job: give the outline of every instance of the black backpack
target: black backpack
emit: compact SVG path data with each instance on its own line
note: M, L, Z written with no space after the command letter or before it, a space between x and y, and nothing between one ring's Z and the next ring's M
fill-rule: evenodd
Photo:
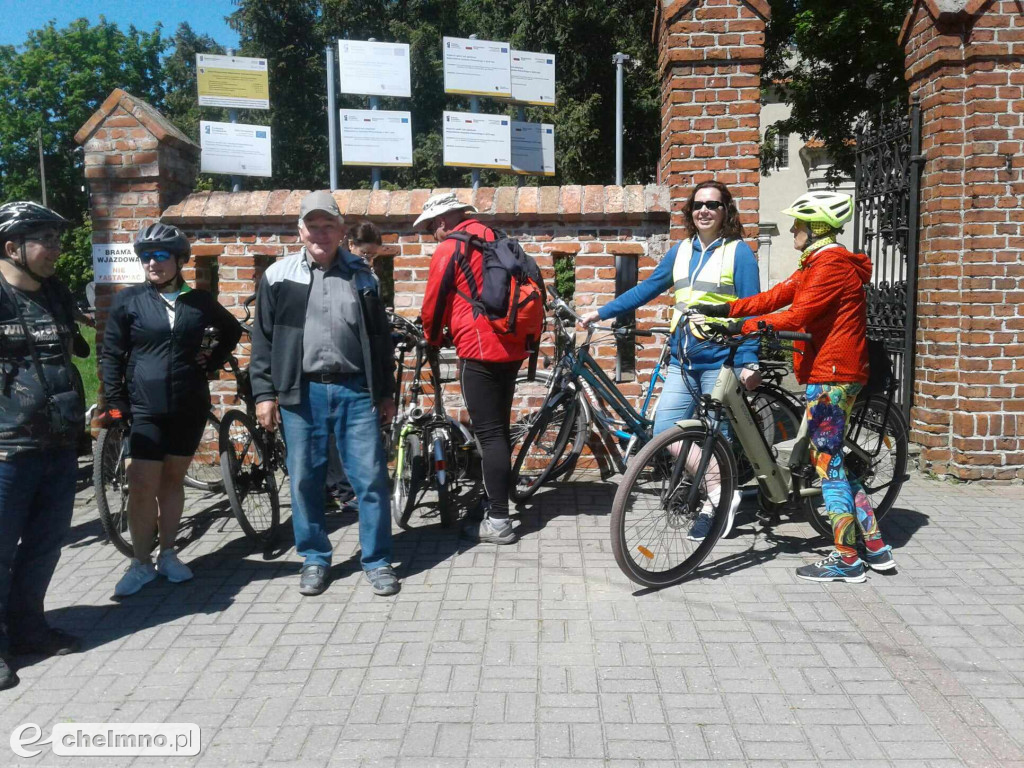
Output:
M518 241L496 231L497 240L486 241L478 236L463 232L455 232L448 236L458 242L453 259L463 273L470 290L470 296L458 290L459 295L473 306L474 317L486 316L495 333L537 342L543 325L545 305L544 282L540 269L535 260L524 252ZM478 286L468 258L469 248L478 248L482 254L483 286Z

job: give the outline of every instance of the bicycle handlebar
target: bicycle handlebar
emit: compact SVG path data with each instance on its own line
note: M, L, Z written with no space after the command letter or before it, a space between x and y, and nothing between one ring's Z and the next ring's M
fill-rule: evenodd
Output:
M780 340L793 341L801 341L810 342L812 338L811 334L791 331L778 331L777 335Z

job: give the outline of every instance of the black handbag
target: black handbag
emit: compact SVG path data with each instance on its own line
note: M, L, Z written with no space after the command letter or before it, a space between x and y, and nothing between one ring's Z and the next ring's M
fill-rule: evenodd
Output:
M80 393L73 389L67 392L51 393L34 340L17 299L6 280L0 274L0 285L6 291L12 302L19 322L24 332L27 345L46 398L46 408L52 434L62 437L73 437L84 430L84 412ZM63 342L57 339L66 366L70 368L73 364ZM44 282L43 287L46 293L57 323L57 309Z

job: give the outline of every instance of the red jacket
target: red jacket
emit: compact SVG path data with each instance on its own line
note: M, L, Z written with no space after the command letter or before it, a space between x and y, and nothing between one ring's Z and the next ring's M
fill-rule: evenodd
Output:
M438 245L432 257L421 316L426 339L431 345L438 346L442 344L445 326L449 327L458 358L494 362L510 362L524 360L528 355L521 340L495 333L485 315L474 318L472 305L456 292L472 295L463 270L457 268L453 257L460 243L454 239L446 239ZM494 231L474 219L465 219L453 231L464 231L488 241L496 240ZM483 276L482 253L474 247L469 254L470 268L477 285L482 285Z
M803 267L769 291L731 302L730 317L756 316L744 322L743 332L756 331L758 319L764 319L776 329L809 333L813 338L807 345L796 343L795 375L801 384L844 383L866 383L868 379L867 328L866 300L864 286L870 278L872 267L867 255L851 253L837 244L820 249L810 256ZM774 313L762 318L755 317L769 312ZM786 306L790 308L779 312L774 311Z

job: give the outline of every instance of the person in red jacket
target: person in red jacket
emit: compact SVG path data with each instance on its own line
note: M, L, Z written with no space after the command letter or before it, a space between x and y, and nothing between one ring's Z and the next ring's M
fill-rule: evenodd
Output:
M433 346L442 346L447 328L459 359L459 378L464 400L482 452L483 478L489 508L481 521L470 524L463 530L466 535L479 541L511 545L517 537L509 518L509 490L511 479L510 417L517 375L523 361L530 355L522 341L513 336L496 334L486 315L474 315L474 308L465 297L473 295L463 270L458 268L454 255L467 245L449 236L461 231L491 242L496 239L495 232L471 216L476 210L472 205L461 203L452 192L429 197L414 226L424 225L438 243L431 261L421 317L426 341ZM470 268L478 286L483 284L482 254L478 248L470 247L468 256Z
M753 332L762 318L777 331L803 331L813 337L807 345L797 343L796 377L806 388L807 415L812 461L822 481L823 500L833 526L835 550L828 558L797 569L797 577L813 581L864 582L867 567L880 571L896 567L891 548L883 543L871 503L858 480L847 478L843 462L842 444L852 406L868 378L867 321L865 287L873 270L868 256L850 252L835 241L854 211L851 196L834 192L808 192L782 213L793 217L794 247L801 252L798 271L769 291L723 305L700 305L700 309L708 316L747 318L737 330ZM865 560L860 559L856 547L856 534L859 527L866 548Z

